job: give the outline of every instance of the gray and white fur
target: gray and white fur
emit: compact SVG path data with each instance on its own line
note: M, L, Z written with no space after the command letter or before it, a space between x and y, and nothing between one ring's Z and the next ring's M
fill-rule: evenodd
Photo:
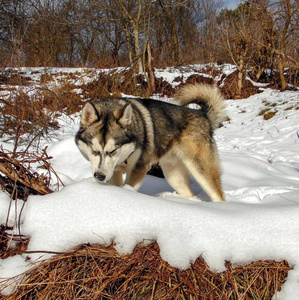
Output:
M209 85L195 84L186 86L179 90L175 96L175 104L149 99L121 98L107 98L94 100L85 104L81 116L81 126L76 136L76 143L83 155L90 161L94 177L101 181L109 182L116 185L123 185L123 173L126 174L125 184L128 184L138 190L142 183L147 172L154 164L159 163L168 182L181 196L190 197L194 195L189 182L189 173L193 176L210 197L212 201L224 201L224 196L221 185L221 174L216 143L213 137L214 130L225 117L224 99L219 90ZM192 103L199 105L201 109L191 109L187 107Z

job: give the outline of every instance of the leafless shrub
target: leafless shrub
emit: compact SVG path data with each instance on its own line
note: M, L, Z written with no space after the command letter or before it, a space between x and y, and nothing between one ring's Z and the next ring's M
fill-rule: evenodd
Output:
M100 73L97 79L85 85L82 85L81 88L85 97L94 99L97 98L102 98L114 96L121 96L121 92L127 95L142 96L147 96L148 94L147 85L142 83L143 81L141 77L135 75L131 69L127 69L122 71L112 71L108 73Z
M24 143L31 146L34 141L38 142L41 137L45 137L50 133L50 129L58 128L58 123L55 119L55 113L47 110L43 102L43 99L36 94L29 96L29 92L26 92L21 89L11 93L10 99L1 101L3 104L1 109L2 113L0 117L0 137L5 141L14 140L15 146Z
M0 231L0 258L4 258L23 252L26 248L29 241L29 238L22 235L20 227L20 221L24 205L29 195L43 195L52 193L52 191L49 187L52 174L55 174L59 183L59 179L49 162L50 158L47 154L46 149L43 150L41 154L31 153L27 150L22 152L11 152L6 150L0 149L0 188L10 195L10 204L7 213L6 224L1 224ZM22 206L19 214L15 216L15 220L13 226L9 226L8 220L13 206L17 212L17 204ZM41 174L38 172L33 170L38 168L45 170L45 172ZM11 247L12 242L16 243L17 247ZM21 204L16 201L19 200L23 200Z

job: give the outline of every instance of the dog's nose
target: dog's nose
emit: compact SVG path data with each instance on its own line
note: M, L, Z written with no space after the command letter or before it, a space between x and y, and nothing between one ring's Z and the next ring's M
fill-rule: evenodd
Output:
M104 181L106 177L105 175L99 172L95 172L94 175L94 177L100 181Z

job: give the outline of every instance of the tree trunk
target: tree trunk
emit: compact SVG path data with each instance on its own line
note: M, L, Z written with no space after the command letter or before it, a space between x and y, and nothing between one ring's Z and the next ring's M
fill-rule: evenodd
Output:
M155 91L154 71L153 64L153 60L151 50L150 42L148 42L147 45L147 63L146 61L147 66L146 70L148 75L148 81L149 93L152 95Z
M283 62L285 55L285 47L286 37L291 21L292 12L290 0L284 0L284 3L286 7L286 18L281 37L280 42L279 56L278 61L278 65L281 83L281 90L283 91L286 89L287 85L284 73L284 60Z
M140 48L139 37L139 29L137 25L138 24L134 24L133 26L134 34L134 40L135 54L137 67L138 73L142 73L143 71L142 60Z
M174 65L177 66L179 62L179 45L178 36L175 23L173 23L172 25L172 29L173 45L174 50L173 55Z
M244 71L245 73L244 66L244 59L242 56L239 61L238 69L238 73L237 88L237 97L240 98L241 96L242 91L243 87Z
M255 77L255 80L258 82L261 76L265 70L265 67L261 67L258 71Z
M126 25L125 29L126 37L126 41L128 52L128 56L131 69L133 69L134 65L134 64L132 56L132 51L131 46L130 35L129 30Z
M283 91L285 90L287 85L286 80L284 73L284 65L282 55L280 55L278 61L278 65L280 77L281 85L281 90Z
M237 89L237 97L240 98L241 96L241 94L243 86L243 71L241 70L239 70L238 74Z

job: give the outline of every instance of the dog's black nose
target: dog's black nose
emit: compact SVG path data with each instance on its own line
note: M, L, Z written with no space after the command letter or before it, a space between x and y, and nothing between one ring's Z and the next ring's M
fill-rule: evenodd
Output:
M97 173L94 173L94 177L100 181L104 181L106 177L105 175L99 172L95 172Z

